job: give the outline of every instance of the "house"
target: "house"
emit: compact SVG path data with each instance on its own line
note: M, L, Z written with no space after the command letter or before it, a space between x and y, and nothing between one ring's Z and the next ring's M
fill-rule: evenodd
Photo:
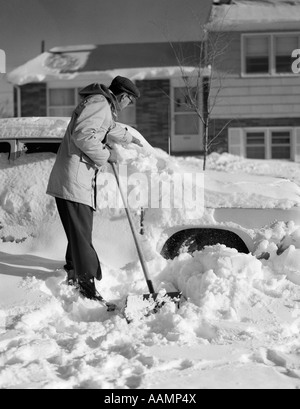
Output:
M198 106L209 113L209 135L214 150L256 159L282 159L300 161L300 118L299 113L300 91L299 75L292 71L292 54L295 49L300 49L300 0L215 0L212 8L206 7L200 21L198 34L192 39L177 41L173 36L172 41L148 42L127 43L60 47L53 48L11 72L8 77L15 87L15 116L68 116L78 101L78 90L90 82L101 82L108 85L115 75L129 76L140 89L142 96L135 105L123 113L119 121L135 126L152 145L175 154L198 154L202 152L204 128L199 116L185 104L188 99L184 78L191 77L192 89L197 89ZM179 29L189 31L189 20L185 19Z
M151 144L167 151L170 143L169 136L174 135L172 141L172 148L174 152L182 150L200 152L201 148L200 122L196 117L195 131L192 127L190 134L186 134L186 130L190 124L191 112L184 114L178 111L178 100L185 97L182 93L183 85L181 78L183 69L188 73L194 70L194 65L199 65L199 48L202 42L181 42L173 43L161 42L152 43L93 45L54 48L13 71L8 76L10 81L15 84L15 116L27 117L32 116L50 116L61 117L70 116L72 111L79 101L79 90L90 83L99 82L108 86L116 75L120 75L128 77L135 82L141 92L142 97L120 114L118 121L136 127L147 139ZM176 143L175 134L178 128L181 140ZM179 56L182 60L182 66L177 65Z
M216 144L217 149L227 151L233 154L255 159L282 159L300 161L300 76L292 70L294 50L300 49L300 1L273 0L263 1L236 0L227 5L220 1L213 9L209 27L211 38L219 36L219 41L228 44L214 62L215 76L221 78L217 85L213 85L212 100L218 94L211 117L211 135L220 134Z
M187 74L194 70L194 65L199 66L199 58L205 34L203 28L209 19L213 0L165 0L154 3L147 0L149 10L143 14L128 13L126 20L128 27L128 33L122 29L124 21L120 27L124 38L119 38L119 42L99 44L83 44L72 46L61 46L52 48L8 73L8 81L14 85L15 116L69 116L78 101L78 91L89 83L98 82L109 85L114 76L121 75L129 77L139 87L142 96L135 105L124 111L118 120L136 127L147 139L151 144L167 151L170 149L174 152L202 152L202 128L199 118L191 112L184 112L179 108L181 100L185 101L186 95L181 93L184 85L181 79L183 66ZM133 43L131 34L132 28L139 29L139 34ZM95 31L99 30L98 39L101 39L101 28L95 27ZM116 33L112 31L111 36L116 37ZM139 10L142 3L138 0Z

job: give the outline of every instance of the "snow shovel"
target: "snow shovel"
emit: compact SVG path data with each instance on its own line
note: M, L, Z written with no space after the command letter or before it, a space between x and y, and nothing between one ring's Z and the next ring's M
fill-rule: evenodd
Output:
M128 220L132 233L146 282L150 293L139 296L133 295L128 296L123 313L128 323L132 322L133 320L142 318L144 316L148 316L159 311L160 308L168 302L174 302L179 309L182 292L166 292L162 291L158 293L155 292L153 284L150 278L148 267L138 237L137 231L136 231L131 213L129 209L123 189L120 183L119 175L115 163L111 163L113 170L126 212Z

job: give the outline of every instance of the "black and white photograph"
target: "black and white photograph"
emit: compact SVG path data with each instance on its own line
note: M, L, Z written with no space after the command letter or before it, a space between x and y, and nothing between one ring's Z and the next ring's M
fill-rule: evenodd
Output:
M300 389L300 0L0 0L0 390L99 389L98 403L143 406L155 404L201 404L200 390Z

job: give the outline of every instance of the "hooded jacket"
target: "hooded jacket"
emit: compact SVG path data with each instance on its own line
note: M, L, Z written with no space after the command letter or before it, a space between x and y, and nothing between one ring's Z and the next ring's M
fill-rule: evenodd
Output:
M98 171L102 166L106 164L111 154L105 145L109 134L109 140L118 143L131 143L133 138L130 133L115 122L116 116L116 107L117 101L114 95L110 92L108 88L101 84L92 84L80 91L82 100L75 109L58 152L49 180L47 190L47 194L59 198L87 205L96 210L96 179Z

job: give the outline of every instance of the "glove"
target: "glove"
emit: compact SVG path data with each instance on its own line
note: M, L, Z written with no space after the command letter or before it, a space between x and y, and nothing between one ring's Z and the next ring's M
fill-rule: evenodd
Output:
M110 153L110 157L108 159L108 163L117 163L118 161L117 154L116 152L111 146L107 145L108 150L109 148Z

